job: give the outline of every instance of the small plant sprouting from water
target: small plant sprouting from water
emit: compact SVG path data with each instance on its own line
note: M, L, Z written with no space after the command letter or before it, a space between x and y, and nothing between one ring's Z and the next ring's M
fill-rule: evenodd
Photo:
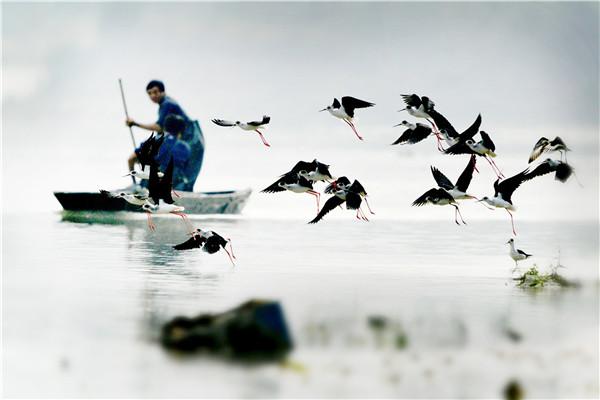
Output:
M569 287L578 287L580 284L568 280L558 273L558 268L565 268L558 261L556 265L550 265L550 272L544 273L539 272L536 263L522 275L513 279L518 282L516 287L529 288L541 288L547 285L554 284L564 288Z

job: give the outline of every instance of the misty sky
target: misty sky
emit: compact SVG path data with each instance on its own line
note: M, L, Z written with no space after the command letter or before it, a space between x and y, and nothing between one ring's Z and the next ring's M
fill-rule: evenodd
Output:
M580 3L102 3L2 4L3 14L3 176L5 205L32 204L32 195L47 198L52 210L58 206L49 193L53 190L93 190L101 185L112 187L129 183L120 179L131 145L116 80L123 77L131 116L147 123L156 120L156 106L149 101L143 89L150 79L164 79L168 92L203 126L208 145L201 190L265 186L299 159L316 157L348 169L339 174L358 174L382 187L387 178L427 180L401 199L409 202L432 185L428 167L433 162L455 179L466 161L436 154L433 142L400 149L388 146L403 132L392 126L409 116L395 112L402 107L399 94L413 92L430 96L438 109L459 129L468 126L480 111L483 116L482 128L493 135L506 174L526 168L526 157L539 136L562 136L574 150L570 158L585 184L588 201L581 205L597 218L598 150L598 12L598 3ZM357 112L357 126L367 140L360 144L344 124L317 110L346 94L377 103L374 108ZM273 118L265 137L274 145L267 153L256 137L211 125L209 118L254 120L266 113ZM561 190L548 178L549 194ZM488 175L481 190L491 190ZM535 201L534 190L522 202ZM141 141L147 134L139 130L135 139ZM5 189L14 190L8 198Z

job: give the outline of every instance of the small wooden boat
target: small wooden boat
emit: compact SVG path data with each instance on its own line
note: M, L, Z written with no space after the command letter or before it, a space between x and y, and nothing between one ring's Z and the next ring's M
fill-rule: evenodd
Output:
M224 191L214 192L177 192L181 197L175 199L177 204L185 207L186 214L239 214L245 205L251 193L251 188L241 190ZM105 196L98 192L54 192L55 196L62 206L65 211L100 211L104 212L117 211L125 211L142 212L141 208L130 204L121 198L113 198Z

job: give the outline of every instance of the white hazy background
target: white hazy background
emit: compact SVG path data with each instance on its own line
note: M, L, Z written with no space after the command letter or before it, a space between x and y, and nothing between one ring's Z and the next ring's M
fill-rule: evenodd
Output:
M451 218L452 211L444 208L411 209L411 202L434 184L428 166L435 165L455 181L468 159L437 154L433 139L412 147L389 146L403 131L392 126L409 116L395 112L402 107L400 93L415 93L430 96L459 131L469 125L480 112L483 117L482 129L490 133L497 146L498 162L507 177L525 168L529 153L539 137L561 136L573 150L568 156L584 188L573 179L563 186L548 176L522 186L513 198L520 211L517 218L544 219L551 213L558 219L598 219L598 42L599 3L279 3L2 3L2 178L4 212L45 211L61 209L51 193L56 190L79 191L126 186L126 159L132 149L116 79L124 81L130 116L144 122L156 121L157 107L145 96L145 84L152 79L164 80L167 90L203 128L207 144L204 165L195 190L256 189L244 214L254 216L313 218L313 197L289 194L267 195L257 193L298 161L316 158L332 165L332 173L360 179L369 192L378 218ZM357 112L357 127L366 139L360 143L345 124L318 110L345 94L377 103L375 107ZM273 147L266 149L254 135L212 125L210 118L250 120L267 113L273 119L265 134ZM493 195L494 174L482 159L471 189L477 196ZM472 205L463 211L465 218L506 218L505 213ZM138 144L148 133L137 130Z

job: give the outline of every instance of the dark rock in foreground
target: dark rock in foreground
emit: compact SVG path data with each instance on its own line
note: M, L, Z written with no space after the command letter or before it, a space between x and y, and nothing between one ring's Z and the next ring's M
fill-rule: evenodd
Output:
M179 316L164 325L161 334L161 342L165 348L190 353L200 351L216 353L233 358L251 360L276 360L282 358L292 349L293 345L280 303L273 301L251 300L231 310L218 314L203 314L193 318Z

